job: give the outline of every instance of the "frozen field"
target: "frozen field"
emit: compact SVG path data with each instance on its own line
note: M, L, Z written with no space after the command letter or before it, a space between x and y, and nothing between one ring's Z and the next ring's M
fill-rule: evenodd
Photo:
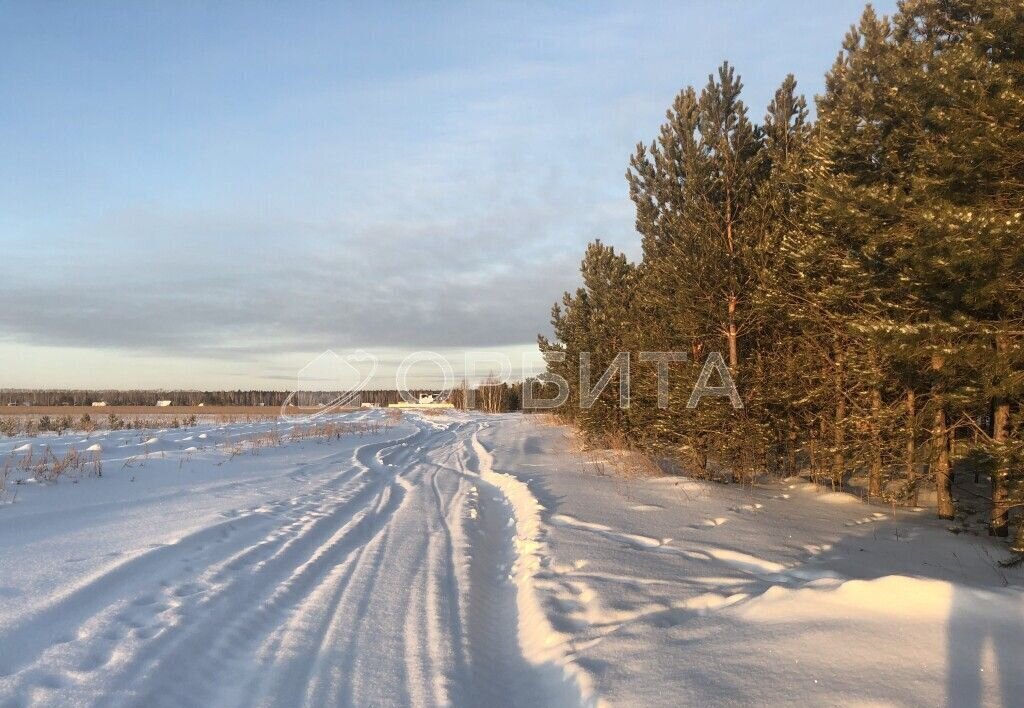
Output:
M523 416L407 415L391 422L381 410L342 415L334 434L307 435L267 422L171 430L3 440L0 461L10 461L0 512L0 706L94 705L98 706L683 705L1020 705L1024 697L1024 579L1020 568L999 568L1000 548L983 538L953 534L924 514L867 506L844 494L821 494L797 480L752 490L675 478L622 479L595 454L578 455L567 431ZM73 446L90 460L54 483L35 483L18 464L48 445L59 459ZM94 456L102 460L102 478L95 478Z

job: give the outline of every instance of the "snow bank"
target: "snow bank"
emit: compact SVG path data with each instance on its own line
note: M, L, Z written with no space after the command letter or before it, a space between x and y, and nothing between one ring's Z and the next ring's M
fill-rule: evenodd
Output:
M511 475L495 471L491 454L480 442L475 432L471 439L473 449L479 459L481 479L501 492L513 511L515 532L514 540L515 558L509 578L515 583L518 612L518 637L524 657L537 667L551 667L549 679L552 683L549 696L559 701L559 705L575 705L598 706L604 705L594 694L592 679L568 658L569 636L554 630L535 591L535 577L546 562L543 526L540 513L542 508L525 483Z
M594 689L608 704L654 706L707 705L1018 706L1024 690L1019 651L1024 631L1024 572L997 567L998 545L983 537L949 534L946 525L910 512L868 505L849 494L824 492L798 480L753 489L670 477L638 480L598 474L573 450L563 427L532 425L527 428L496 424L481 436L494 456L494 467L511 472L545 504L544 563L534 584L535 599L548 613L550 625L568 636L571 661L593 677ZM528 448L520 442L526 433L532 442Z
M975 605L978 611L999 614L1001 609L1008 618L1020 611L1024 599L1016 589L1008 594L967 588L950 582L897 575L892 575L869 580L820 580L808 586L794 589L775 585L737 612L747 620L759 622L794 622L816 617L825 617L855 621L864 618L895 618L902 622L933 621L945 623L951 615L961 612L968 605ZM956 599L960 593L967 602Z
M985 537L948 533L947 524L787 483L754 489L667 477L634 479L599 474L572 450L561 427L536 425L530 418L453 413L445 427L413 415L376 433L313 444L289 444L226 458L217 440L245 441L259 427L234 425L166 435L147 445L190 445L174 453L146 455L138 445L150 435L126 431L91 436L107 465L102 478L84 477L75 484L38 484L28 475L0 512L0 705L93 705L125 698L139 704L238 705L643 705L784 705L1019 706L1024 687L1019 654L1024 630L1024 568L997 567L999 544Z

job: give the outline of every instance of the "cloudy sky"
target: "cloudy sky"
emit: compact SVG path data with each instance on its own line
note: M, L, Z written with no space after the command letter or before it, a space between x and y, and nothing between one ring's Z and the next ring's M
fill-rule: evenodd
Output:
M535 361L535 336L548 330L549 305L578 281L575 270L585 242L598 237L638 256L624 173L635 142L653 137L674 94L687 84L701 85L724 58L738 67L752 116L759 117L778 83L792 71L807 95L818 93L847 26L860 15L862 0L671 1L660 3L385 3L382 9L367 3L42 3L0 2L0 387L82 387L287 388L302 365L324 349L373 351L383 358L383 374L408 351L486 350Z

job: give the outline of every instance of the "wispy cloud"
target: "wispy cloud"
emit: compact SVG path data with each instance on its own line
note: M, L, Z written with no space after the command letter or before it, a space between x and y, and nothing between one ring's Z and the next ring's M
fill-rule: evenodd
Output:
M0 29L0 91L11 110L0 111L6 158L0 162L0 246L6 267L0 282L0 337L8 386L38 375L41 350L47 362L101 352L131 370L135 356L203 380L226 376L264 382L289 373L290 356L334 348L528 347L547 328L551 303L578 283L576 269L584 244L597 236L637 257L639 249L623 176L635 141L652 137L673 94L686 83L699 83L726 56L740 66L755 115L787 71L794 71L812 93L862 0L824 4L803 0L723 10L720 2L554 5L549 4L388 7L372 13L336 5L135 6L114 12L48 5L22 5ZM93 368L67 366L87 384L99 357L87 357Z

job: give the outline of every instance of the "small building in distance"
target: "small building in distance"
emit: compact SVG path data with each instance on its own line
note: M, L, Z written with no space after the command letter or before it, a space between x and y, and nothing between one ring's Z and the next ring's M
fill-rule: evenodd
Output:
M93 401L91 404L92 407L105 407L109 404L105 401Z
M420 409L450 409L455 408L453 404L447 401L441 399L433 394L420 394L417 402L413 403L402 401L397 403L389 404L389 408Z
M158 407L170 407L172 404L171 400L157 400L156 405Z

